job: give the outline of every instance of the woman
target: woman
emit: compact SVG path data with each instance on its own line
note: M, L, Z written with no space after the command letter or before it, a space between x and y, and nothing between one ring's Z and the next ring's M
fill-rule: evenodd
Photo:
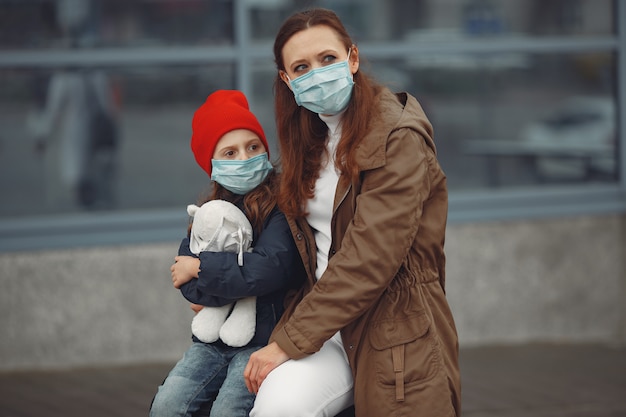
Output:
M262 127L249 109L245 96L240 91L220 90L210 95L194 115L191 146L197 162L213 181L213 191L208 200L226 200L238 206L247 216L253 229L253 251L243 253L243 261L239 262L237 253L201 251L197 257L190 247L189 238L183 239L171 270L172 282L192 304L196 312L203 306L217 307L230 304L239 299L256 296L256 326L254 336L244 345L230 343L222 334L221 339L202 342L194 333L192 344L159 388L150 410L150 417L164 417L200 415L247 417L255 397L247 389L242 376L251 353L266 344L272 330L283 310L283 303L286 290L299 284L295 279L302 274L302 267L284 215L276 206L276 174L268 158L268 146Z
M329 10L315 9L293 15L285 21L275 40L274 55L278 71L275 87L275 106L283 172L278 202L287 217L308 276L303 288L289 300L286 312L274 330L268 346L252 354L244 373L248 389L258 394L250 416L331 416L354 403L356 416L458 416L460 412L460 384L457 333L444 291L445 267L444 243L447 213L447 180L436 158L432 127L415 98L405 93L395 95L359 71L359 52L337 16Z

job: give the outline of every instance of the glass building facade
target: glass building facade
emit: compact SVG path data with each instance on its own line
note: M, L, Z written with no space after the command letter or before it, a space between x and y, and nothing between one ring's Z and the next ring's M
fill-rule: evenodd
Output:
M185 206L196 201L209 184L205 173L196 165L189 147L193 111L216 89L243 89L266 131L273 159L278 155L275 139L272 89L276 71L272 57L273 38L283 20L296 10L315 6L331 8L339 14L361 51L361 67L394 90L408 91L419 99L433 124L439 159L448 176L451 221L475 221L626 210L626 136L624 131L626 88L626 0L349 0L323 1L267 0L0 0L0 196L0 251L37 247L50 248L83 244L127 243L178 238L187 220ZM86 120L95 112L106 112L108 123L97 137Z

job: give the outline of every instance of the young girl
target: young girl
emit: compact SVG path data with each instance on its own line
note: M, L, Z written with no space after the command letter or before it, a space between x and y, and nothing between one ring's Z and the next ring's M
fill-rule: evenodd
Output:
M285 216L278 209L276 204L277 180L276 173L268 159L268 145L263 131L255 116L250 112L245 96L239 91L220 90L210 95L206 101L195 113L192 124L193 131L191 147L197 162L213 181L213 190L208 200L219 199L233 203L245 213L253 227L253 250L243 254L243 266L239 266L237 252L201 252L197 257L190 251L189 238L183 239L171 270L173 285L178 288L196 311L203 306L223 306L244 297L257 296L256 332L252 340L244 347L231 347L219 340L205 344L193 336L193 343L160 386L151 406L150 417L160 417L208 415L217 417L232 416L247 417L255 396L247 390L243 377L243 371L251 353L266 344L272 330L283 311L284 296L287 289L296 285L294 277L301 276L302 268Z
M292 298L267 347L253 353L245 372L247 387L257 395L251 417L332 416L353 403L357 417L405 416L451 417L460 415L460 384L457 336L453 318L445 296L445 263L444 244L448 203L446 177L437 160L432 127L416 99L406 93L395 94L376 83L359 69L359 52L338 17L330 10L315 9L290 16L277 33L273 52L277 68L275 84L275 107L282 168L279 205L286 215L307 270L307 280L296 296Z

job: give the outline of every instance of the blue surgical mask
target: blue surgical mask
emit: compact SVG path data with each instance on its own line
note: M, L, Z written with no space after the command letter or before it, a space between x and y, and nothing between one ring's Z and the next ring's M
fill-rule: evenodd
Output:
M273 168L272 164L268 161L268 153L264 153L245 160L228 160L212 159L212 172L211 179L235 194L242 195L246 194L262 183Z
M293 80L289 81L297 104L304 107L317 114L332 115L339 113L345 109L351 97L354 83L352 74L349 67L349 61L350 51L348 51L348 58L344 61L311 70L305 74Z

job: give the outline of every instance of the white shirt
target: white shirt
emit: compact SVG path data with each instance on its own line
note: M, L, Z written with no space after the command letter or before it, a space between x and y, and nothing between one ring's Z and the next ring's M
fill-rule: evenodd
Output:
M343 112L332 116L326 116L320 115L320 117L327 125L329 129L326 145L329 157L323 161L319 177L316 182L315 187L315 197L307 201L308 222L313 229L317 248L317 258L316 279L320 278L328 266L328 258L330 247L332 242L331 231L331 220L333 213L333 208L334 198L339 177L334 165L336 148L341 135L341 128L340 123Z

